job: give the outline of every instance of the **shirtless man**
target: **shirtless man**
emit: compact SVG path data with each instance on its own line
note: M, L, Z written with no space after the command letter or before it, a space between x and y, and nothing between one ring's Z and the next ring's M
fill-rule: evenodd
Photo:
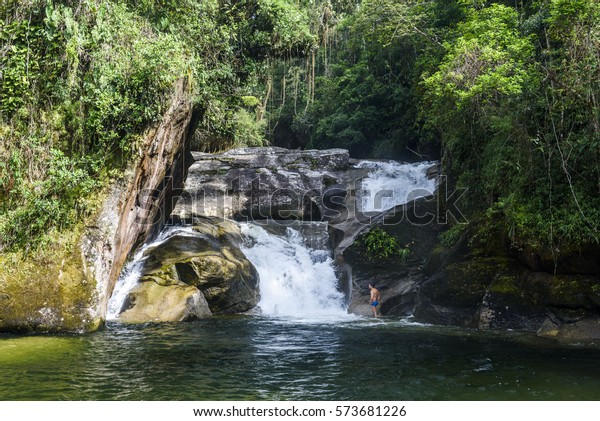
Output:
M370 289L370 300L369 302L371 306L373 313L374 317L378 317L377 308L381 295L380 291L372 284L367 284Z

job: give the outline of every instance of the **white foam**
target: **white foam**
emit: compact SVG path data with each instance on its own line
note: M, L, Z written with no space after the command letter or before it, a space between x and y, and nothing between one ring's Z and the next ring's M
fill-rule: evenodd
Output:
M312 249L305 244L298 230L288 227L284 236L278 236L269 233L261 226L250 224L241 224L242 234L249 240L241 249L259 272L261 300L258 304L263 315L286 320L292 319L296 322L333 322L350 318L346 311L347 304L343 293L338 290L338 283L330 251Z
M116 284L108 304L106 320L117 320L128 294L138 283L144 264L146 250L157 246L162 243L175 234L182 235L195 235L191 228L187 227L174 226L165 228L157 237L154 241L144 245L125 266L122 271Z
M363 212L374 211L384 211L421 197L425 197L433 194L436 186L436 180L427 178L427 170L437 163L433 162L422 162L411 164L405 164L393 161L386 162L370 161L361 161L357 166L361 168L368 168L372 170L367 177L363 179L361 189L359 207Z

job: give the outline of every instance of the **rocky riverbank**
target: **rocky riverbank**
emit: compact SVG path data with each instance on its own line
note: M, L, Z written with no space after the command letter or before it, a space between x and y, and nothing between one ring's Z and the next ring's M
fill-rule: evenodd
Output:
M55 275L57 288L34 295L25 292L20 296L1 282L0 297L3 305L0 326L4 331L88 331L97 328L105 318L107 301L126 256L158 231L164 220L168 225L186 227L145 252L139 282L129 293L121 309L121 322L176 321L207 317L213 314L243 312L254 308L260 300L258 271L240 250L242 239L237 221L252 221L263 224L273 232L294 221L305 223L303 230L310 236L306 223L317 222L328 234L328 244L314 245L327 250L334 257L339 289L350 299L349 312L370 315L367 283L375 283L382 292L380 312L384 315L411 316L417 321L482 329L510 329L532 331L544 336L574 340L600 339L600 268L593 258L599 252L592 247L550 255L537 251L511 249L500 233L491 233L485 240L473 235L477 221L464 225L450 244L439 240L448 228L449 213L457 209L440 187L436 192L411 187L419 194L408 194L403 203L376 209L365 201L365 186L374 186L375 173L383 185L394 182L395 168L384 162L362 162L351 159L345 149L300 151L277 148L245 148L218 154L192 153L193 160L182 188L165 180L183 180L188 165L181 164L187 149L164 144L169 135L162 138L158 129L150 149L163 152L147 155L132 174L108 194L96 223L82 233L80 263L65 260ZM368 244L369 233L377 229L389 244L385 255L377 255ZM190 109L170 127L184 140L192 117ZM438 176L438 166L431 162L419 170L417 178L434 181ZM81 283L69 288L77 304L61 299L68 275ZM399 194L392 189L381 196L385 198ZM157 194L142 196L151 187ZM77 309L75 316L64 309ZM19 300L29 302L19 307Z
M146 134L138 158L122 176L114 181L95 197L97 211L72 231L57 234L55 242L40 253L12 253L0 254L0 332L87 332L96 330L104 323L108 301L124 264L130 253L159 231L166 217L170 214L173 194L183 185L189 163L189 138L197 123L198 116L193 108L190 96L189 81L182 79L175 86L169 106L160 123Z
M571 341L595 341L600 339L600 279L597 268L585 257L593 251L586 249L557 256L556 265L545 267L539 264L540 259L529 251L511 249L499 233L479 242L472 234L477 222L466 225L463 232L452 246L442 246L438 236L448 228L443 224L416 225L405 219L392 218L386 223L380 224L380 228L411 249L410 257L404 262L397 258L368 259L364 245L357 241L343 253L353 271L354 293L350 310L363 314L369 313L367 283L374 282L382 292L381 312L385 315L413 316L416 321L433 324L452 325L481 329L520 330L535 332L541 336ZM435 214L439 208L434 198L410 203L395 210L399 214L407 212L420 215Z

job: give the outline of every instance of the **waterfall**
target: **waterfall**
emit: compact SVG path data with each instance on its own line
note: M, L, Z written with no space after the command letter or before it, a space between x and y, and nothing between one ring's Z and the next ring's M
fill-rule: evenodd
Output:
M278 233L271 233L258 224L250 223L240 224L242 234L246 240L241 249L259 272L261 297L259 305L263 315L299 319L337 320L350 317L346 312L347 300L344 294L338 290L338 282L331 252L328 246L329 240L325 223L314 222L303 226L287 227L279 226ZM116 320L130 291L137 285L145 262L146 251L159 245L175 233L194 235L192 228L172 227L160 233L157 239L141 248L124 268L109 302L107 314L107 320Z
M393 161L386 162L370 161L361 161L357 166L361 168L367 168L371 170L367 177L362 180L359 208L363 211L384 211L398 205L403 204L415 199L433 194L436 186L435 180L427 178L427 170L436 164L436 162L422 162L411 164L406 164Z
M156 238L156 239L144 245L125 266L122 270L109 301L107 310L106 319L111 320L117 319L120 312L130 291L137 285L145 262L145 253L148 249L153 248L159 245L175 234L194 235L194 232L189 228L178 226L166 227Z
M113 320L117 319L129 292L138 282L141 275L141 271L144 262L143 260L144 252L147 247L143 247L140 251L138 251L131 261L128 262L122 270L108 304L106 319L109 320Z
M256 268L259 274L261 299L258 305L264 315L274 317L330 321L355 317L347 314L348 298L341 290L332 253L330 248L326 222L297 223L286 227L274 223L269 226L252 223L239 223L245 242L240 248ZM432 194L437 186L435 180L427 178L427 172L436 162L424 162L413 164L404 164L392 161L362 161L356 166L370 171L361 181L361 187L357 199L357 207L364 212L381 212L414 199ZM157 246L175 233L193 235L191 228L171 227L162 232L156 240L144 246L124 268L109 302L107 319L117 319L130 290L139 282L148 248Z
M351 317L346 313L346 297L339 290L331 251L323 248L313 248L301 234L298 229L287 227L283 235L274 235L257 224L247 223L241 225L242 233L248 241L241 249L259 272L261 298L259 305L264 315L288 318L315 319L322 321ZM310 223L322 225L322 235L327 236L326 225L322 223Z

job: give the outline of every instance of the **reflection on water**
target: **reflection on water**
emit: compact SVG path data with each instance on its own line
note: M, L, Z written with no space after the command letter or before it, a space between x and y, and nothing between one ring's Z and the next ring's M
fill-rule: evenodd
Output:
M560 346L550 341L519 333L492 333L419 325L396 319L361 319L322 324L257 317L236 316L214 318L186 324L131 326L111 324L104 331L85 336L21 337L0 336L0 400L28 399L161 400L327 400L511 399L600 400L600 349Z

